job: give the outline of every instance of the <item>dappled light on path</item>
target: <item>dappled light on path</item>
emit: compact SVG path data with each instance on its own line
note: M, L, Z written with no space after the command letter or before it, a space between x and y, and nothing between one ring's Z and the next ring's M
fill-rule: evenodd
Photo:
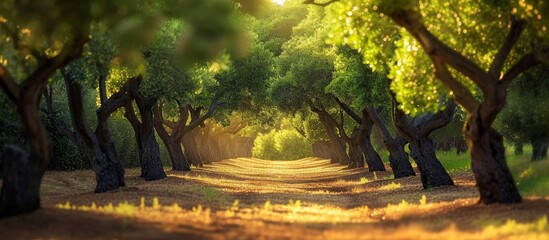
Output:
M389 172L368 172L364 169L349 169L322 159L312 158L293 161L269 161L257 159L240 158L226 160L187 172L167 171L168 179L147 182L136 176L140 172L131 170L127 178L129 186L118 191L92 195L93 187L86 184L93 176L86 174L55 172L46 174L44 199L47 208L25 218L13 219L0 227L24 231L27 221L35 225L31 233L26 232L17 236L25 238L45 237L58 238L98 238L109 238L194 239L259 239L263 238L312 239L373 239L443 238L452 239L487 238L498 239L505 237L542 239L549 237L547 218L549 214L549 199L529 198L523 204L482 206L476 204L477 194L472 185L472 175L458 172L453 176L458 186L423 190L418 176L394 180ZM70 232L70 226L79 229L77 224L91 226L76 233ZM94 229L97 221L111 224L101 230ZM63 234L63 230L51 232L47 229L63 229L71 234Z

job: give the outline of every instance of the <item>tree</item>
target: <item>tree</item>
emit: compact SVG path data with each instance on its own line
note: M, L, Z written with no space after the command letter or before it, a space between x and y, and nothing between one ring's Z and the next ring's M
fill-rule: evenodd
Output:
M390 112L390 108L387 107L387 103L390 99L388 92L388 86L387 81L381 74L373 72L368 66L362 63L363 56L357 51L346 46L341 46L339 52L336 62L336 76L326 90L333 93L337 96L336 101L360 126L359 138L366 160L372 162L368 165L373 165L381 160L373 161L370 159L380 159L379 155L375 151L372 146L370 138L372 128L374 124L381 130L383 141L389 151L389 162L395 177L395 178L406 177L415 175L404 148L406 141L401 137L393 138L384 122L378 113L380 111ZM342 102L339 98L352 100L352 106L356 109L362 109L360 117L353 109Z
M332 162L338 162L345 165L349 164L349 158L346 152L346 142L338 135L338 131L344 128L337 128L344 123L336 120L328 111L331 111L335 103L333 99L330 95L325 93L325 88L332 79L334 68L333 64L334 60L334 49L326 45L322 39L323 33L327 30L325 26L322 26L322 12L310 8L306 19L294 28L294 33L292 39L283 45L283 51L277 59L277 67L279 76L273 81L270 89L271 97L278 107L289 112L299 112L304 111L308 108L317 115L325 130L326 134L332 145Z
M419 111L419 105L436 108L440 93L447 93L469 113L464 129L472 159L472 167L480 194L480 202L487 204L494 203L513 203L520 202L521 198L505 160L502 135L491 127L497 116L505 106L508 88L518 75L528 69L548 59L546 32L547 21L544 17L547 13L547 8L540 2L534 1L496 5L493 1L460 1L459 3L439 2L426 3L417 1L350 1L340 5L342 12L348 12L347 16L340 20L351 23L347 27L340 23L344 40L357 49L364 49L365 54L371 58L382 55L395 56L395 61L391 62L391 76L395 79L392 88L396 90L397 98L412 98L417 101L405 101L409 105L404 107L408 112ZM405 91L405 87L413 87L423 94L422 98L413 98L413 91ZM372 27L381 29L368 34L364 31ZM385 46L365 49L364 46L374 46L381 43ZM435 74L421 76L432 70ZM389 23L385 15L395 23ZM421 73L412 69L424 69ZM454 29L447 26L459 26ZM395 26L403 27L402 31ZM421 47L424 51L418 52Z
M156 78L162 78L165 84L159 88L163 91L162 95L164 100L153 108L155 112L155 127L171 156L174 170L189 171L189 161L200 167L205 161L210 162L207 158L203 158L200 148L197 138L201 132L198 127L205 127L204 122L213 116L221 105L226 113L239 109L248 109L253 112L254 106L260 103L265 97L267 80L272 73L272 54L261 44L254 40L247 55L231 54L220 55L217 60L205 65L197 65L192 69L185 71L175 67L175 60L169 53L175 43L169 40L158 48L150 50L151 67L155 74ZM170 111L165 111L165 106L170 107L170 102L174 103ZM242 17L244 22L252 19L250 17ZM181 148L182 143L185 147L184 153Z
M548 116L546 111L541 111L538 109L543 109L548 103L548 86L547 77L549 72L549 68L546 64L532 69L519 76L517 80L513 82L508 94L509 104L502 112L497 124L501 126L504 136L515 143L515 146L520 154L520 145L529 140L533 148L531 160L533 161L547 158L547 151L549 144L549 135ZM537 108L531 107L532 103L536 103Z
M15 146L9 146L6 151L3 186L0 198L0 215L11 215L34 211L40 206L39 193L40 183L45 169L51 158L51 142L43 125L40 120L38 109L42 94L45 89L52 74L80 56L88 40L91 24L97 22L103 22L111 31L112 37L117 43L124 42L122 54L125 58L135 56L135 50L140 48L144 42L150 42L150 33L154 33L158 23L165 17L185 16L190 25L187 41L182 43L181 49L186 51L188 58L182 58L183 63L187 64L209 57L209 53L224 49L225 45L218 43L229 33L228 28L216 28L220 26L227 26L232 24L225 20L235 7L233 3L228 1L216 1L212 4L205 1L182 1L166 3L151 3L133 0L113 2L98 0L94 1L68 3L64 1L51 1L43 2L27 1L21 2L5 1L0 4L0 8L4 15L0 18L2 42L10 43L12 51L2 51L16 56L25 61L10 61L0 65L0 85L11 101L17 106L24 134L26 138L28 151ZM209 25L202 24L206 14L196 14L196 12L210 12L215 18L207 18ZM196 41L190 36L206 36L209 44L204 44L204 41ZM33 69L27 75L21 68ZM240 6L244 8L248 6L245 0ZM44 10L51 14L43 15ZM214 44L217 49L209 48ZM121 7L125 11L118 11Z
M2 27L1 38L7 45L8 41L16 52L24 56L28 56L33 59L28 65L32 70L26 76L10 71L13 67L4 63L0 65L0 85L9 98L17 107L17 111L21 121L23 133L27 141L27 146L23 148L13 145L8 145L5 152L3 181L2 192L0 196L0 216L20 214L33 211L40 206L39 188L43 174L51 158L52 150L52 145L45 128L40 119L38 108L41 97L51 75L81 55L85 44L88 40L89 26L87 22L91 20L90 3L83 3L61 4L57 2L49 2L51 8L67 13L63 16L63 20L52 17L43 18L38 21L31 16L37 13L27 10L35 3L27 2L13 5L9 2L0 3L1 11L8 14L1 17L0 23ZM48 54L44 51L48 48L52 48L58 54ZM51 33L63 34L63 38L56 37ZM57 47L47 44L52 42L57 43ZM49 43L40 43L41 40Z

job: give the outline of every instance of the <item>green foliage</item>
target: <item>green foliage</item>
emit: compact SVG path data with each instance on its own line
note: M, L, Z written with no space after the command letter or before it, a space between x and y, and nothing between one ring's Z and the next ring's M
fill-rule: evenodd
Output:
M258 35L258 40L266 45L264 46L276 56L280 55L282 51L282 45L290 39L292 35L292 29L303 20L303 19L307 14L307 7L299 1L287 1L283 7L278 6L273 3L262 8L257 17L258 20L253 22L252 28L254 33Z
M52 99L53 115L47 116L45 113L42 117L47 129L53 144L53 156L48 167L55 170L66 170L89 169L90 163L84 154L80 152L76 146L69 138L58 131L55 125L66 129L72 131L72 121L67 100L67 96L66 87L59 75L55 75L52 79L50 86L52 95ZM96 121L95 112L86 110L95 108L95 93L92 89L84 88L82 94L84 109L84 113L88 122L93 125ZM79 60L66 71L78 77L79 74L87 74L82 70L76 68L82 64L84 60ZM46 105L41 107L45 109Z
M437 110L442 96L452 97L453 93L448 91L439 81L434 78L432 63L416 40L406 31L398 27L387 15L399 10L410 10L416 12L429 31L446 44L468 58L482 69L487 69L508 31L510 15L514 13L527 20L528 26L506 63L504 71L533 47L547 46L547 34L538 34L541 32L546 33L547 23L547 7L538 1L513 1L507 4L495 3L491 1L418 1L408 0L374 1L353 0L331 4L328 16L333 23L329 38L330 43L346 44L362 53L365 63L369 64L375 71L388 72L392 82L391 87L406 113L415 114ZM466 77L451 70L455 77L465 85L471 92L479 97L475 84Z
M131 168L140 167L139 156L138 148L136 143L134 131L130 123L122 116L115 114L110 119L111 128L112 128L113 141L115 145L119 159L123 164L125 168Z
M325 89L332 79L334 69L335 49L324 42L324 36L328 30L324 22L324 14L319 9L313 8L309 8L309 12L306 18L295 27L292 38L283 45L283 51L277 59L278 76L274 78L269 91L272 99L278 107L285 111L294 112L305 110L307 104L314 100L331 100L331 96L325 93Z
M533 140L549 141L549 112L542 110L549 108L549 84L547 80L549 76L549 65L544 65L533 69L519 76L514 82L508 94L508 102L507 106L498 118L498 125L504 135L507 139L517 143L522 143Z
M335 69L334 78L326 88L326 91L332 93L337 96L343 101L349 100L356 109L361 110L365 105L387 109L390 105L390 98L388 90L388 81L383 74L373 72L369 66L362 63L363 56L358 52L347 45L339 47L335 61Z
M253 156L261 159L278 160L291 160L300 159L312 155L312 145L307 139L294 130L282 129L284 130L273 130L266 134L260 134L256 137L252 151Z

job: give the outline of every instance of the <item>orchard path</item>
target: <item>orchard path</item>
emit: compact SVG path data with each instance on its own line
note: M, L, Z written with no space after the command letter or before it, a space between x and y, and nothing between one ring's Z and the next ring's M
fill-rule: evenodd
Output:
M388 239L445 238L452 239L518 237L549 237L549 227L532 230L543 221L542 217L549 214L549 198L527 198L524 204L482 206L476 204L477 194L471 172L455 172L451 174L457 186L422 190L419 176L393 180L390 171L372 173L362 169L349 169L322 159L310 158L292 161L272 161L244 158L221 161L186 173L167 171L168 178L159 181L147 182L138 177L138 170L129 170L126 175L127 187L111 192L100 194L92 194L94 183L92 171L48 172L44 179L42 190L43 209L28 215L0 220L0 239L31 239L35 238L56 239ZM516 221L514 227L521 231L518 235L495 233L493 229L502 231L509 228L508 218ZM92 201L96 207L90 208Z

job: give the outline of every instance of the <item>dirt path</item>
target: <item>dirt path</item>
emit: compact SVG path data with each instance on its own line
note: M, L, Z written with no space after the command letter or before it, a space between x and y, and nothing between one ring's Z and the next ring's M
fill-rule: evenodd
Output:
M127 187L117 191L101 194L93 194L94 180L91 171L59 172L49 172L45 177L42 189L43 209L30 215L0 220L0 239L75 239L271 239L415 239L419 238L438 239L442 237L450 239L491 238L549 238L549 227L545 216L549 215L549 199L527 198L523 204L482 206L475 204L477 195L471 174L466 172L451 173L458 186L422 190L419 177L392 180L390 173L381 172L371 173L361 169L350 170L325 160L311 158L294 161L268 161L256 159L235 159L227 160L186 173L168 171L168 178L160 181L148 182L139 179L137 170L130 170L127 174Z

